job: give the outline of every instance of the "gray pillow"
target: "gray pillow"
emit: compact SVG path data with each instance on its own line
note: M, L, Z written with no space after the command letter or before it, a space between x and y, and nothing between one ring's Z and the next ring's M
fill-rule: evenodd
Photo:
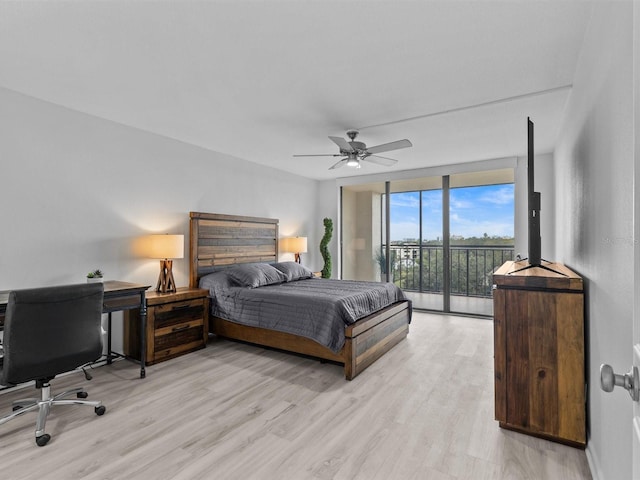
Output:
M288 280L286 275L269 264L261 263L255 263L253 264L240 264L225 270L228 276L234 280L240 286L254 288L262 286L282 283Z
M218 291L226 290L230 287L235 286L235 281L229 277L225 270L220 270L204 276L200 278L199 287L205 289L209 290L212 294L212 296L215 296L213 292Z
M273 264L274 267L280 271L285 275L287 279L286 281L293 281L303 279L313 278L314 276L313 272L300 264L295 262L282 262Z

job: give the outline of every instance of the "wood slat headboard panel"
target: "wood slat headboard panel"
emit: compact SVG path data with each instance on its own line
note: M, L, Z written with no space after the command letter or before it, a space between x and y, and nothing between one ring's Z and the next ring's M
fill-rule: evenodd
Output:
M190 267L189 279L190 287L197 287L200 277L226 266L241 263L264 262L276 262L278 258L278 219L194 212L190 212Z

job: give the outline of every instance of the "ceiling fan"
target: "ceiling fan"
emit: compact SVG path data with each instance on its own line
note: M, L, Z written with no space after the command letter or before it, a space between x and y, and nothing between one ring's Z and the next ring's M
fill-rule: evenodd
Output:
M411 147L412 143L407 139L400 140L371 147L368 148L363 142L357 141L355 139L359 133L356 129L345 132L351 141L347 141L340 137L328 136L339 148L339 154L321 154L299 155L292 155L296 157L327 156L340 157L344 157L328 169L334 169L339 168L345 165L356 168L361 168L361 161L366 161L381 165L390 166L396 164L397 160L377 155L375 154L403 148Z

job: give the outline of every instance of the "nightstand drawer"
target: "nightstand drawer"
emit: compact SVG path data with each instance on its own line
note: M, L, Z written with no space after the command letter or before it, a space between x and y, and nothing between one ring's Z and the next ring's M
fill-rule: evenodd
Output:
M202 318L197 319L185 322L176 323L158 328L155 329L154 334L156 339L155 344L158 345L158 338L162 337L175 336L179 336L180 333L194 328L202 328L204 323Z
M192 320L200 320L202 324L204 321L204 302L200 299L187 301L174 302L153 307L154 313L155 330L166 328Z
M174 356L180 353L204 347L202 336L203 321L194 321L163 328L155 331L154 346L154 361L159 361L166 358Z

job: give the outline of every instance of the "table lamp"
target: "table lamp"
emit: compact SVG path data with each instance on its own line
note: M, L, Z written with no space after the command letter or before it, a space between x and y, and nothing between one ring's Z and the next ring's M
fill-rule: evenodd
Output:
M180 259L184 257L184 235L164 234L158 234L148 236L148 248L147 253L149 258L160 259L160 271L156 291L163 293L172 292L176 291L175 281L173 276L172 269L173 259Z
M283 251L293 253L295 254L295 260L297 263L301 263L301 258L300 253L307 253L307 237L291 237L283 239Z

